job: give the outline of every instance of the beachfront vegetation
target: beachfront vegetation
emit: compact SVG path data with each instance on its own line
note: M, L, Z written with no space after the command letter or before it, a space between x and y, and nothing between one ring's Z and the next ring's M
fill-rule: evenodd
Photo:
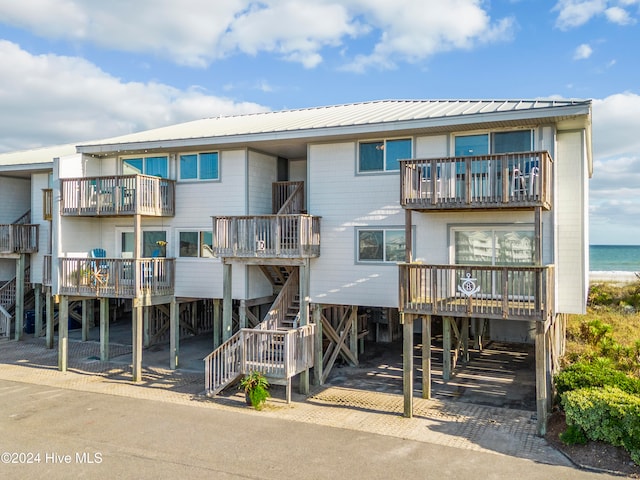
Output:
M623 285L600 283L591 285L587 315L570 316L567 328L567 346L564 369L553 378L560 403L565 413L568 429L560 438L567 443L584 443L585 439L602 441L625 448L636 463L640 464L640 277L634 283Z

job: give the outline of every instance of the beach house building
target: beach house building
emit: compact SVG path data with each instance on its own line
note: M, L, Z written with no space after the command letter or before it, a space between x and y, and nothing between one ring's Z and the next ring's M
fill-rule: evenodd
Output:
M432 327L436 322L443 338L443 379L449 379L459 361L488 340L535 345L538 418L541 433L551 398L551 377L563 352L566 314L584 313L588 286L588 181L592 173L590 100L390 100L205 119L83 144L49 159L50 170L28 173L27 162L13 161L12 169L23 173L2 181L22 183L31 195L13 199L17 204L0 219L13 228L29 208L43 211L38 252L7 252L13 257L31 254L31 281L50 289L61 319L67 317L72 303L80 301L87 323L98 305L102 357L108 358L109 318L131 311L133 338L133 380L140 380L143 346L162 341L170 342L170 367L179 366L179 343L184 336L212 332L212 353L206 359L205 387L212 395L249 370L260 367L273 378L287 381L299 374L303 392L311 379L322 384L338 358L356 365L362 339L380 342L404 339L404 415L412 416L414 334L423 336L423 395L430 395ZM61 370L66 368L66 321L58 331ZM26 262L19 259L13 267L2 264L0 271L8 281ZM0 165L12 163L6 155L0 157ZM0 190L3 203L10 193Z

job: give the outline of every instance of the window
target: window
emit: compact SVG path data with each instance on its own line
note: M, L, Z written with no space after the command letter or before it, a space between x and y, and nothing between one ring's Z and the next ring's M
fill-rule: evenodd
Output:
M206 152L204 153L197 153L180 155L180 180L215 180L219 179L219 160L217 152Z
M213 254L212 245L213 247L212 236L212 232L208 231L183 231L179 233L179 257L191 257L212 258Z
M474 265L504 265L523 264L534 265L534 232L532 227L520 227L516 230L512 227L476 228L457 228L453 230L455 264Z
M156 157L144 157L123 159L123 174L143 174L165 178L168 178L168 157L164 156L158 156Z
M466 156L483 155L491 153L506 153L531 151L533 148L533 130L519 130L515 131L495 132L491 134L459 135L455 137L455 157Z
M400 262L405 260L405 231L402 229L361 229L357 231L358 253L357 258L358 262Z
M399 160L412 158L412 139L396 139L371 142L361 142L359 145L359 172L374 172L395 171L399 171Z
M162 257L166 257L166 231L142 231L142 237L143 241L142 258ZM121 233L121 246L123 257L132 258L134 253L134 233L130 231Z

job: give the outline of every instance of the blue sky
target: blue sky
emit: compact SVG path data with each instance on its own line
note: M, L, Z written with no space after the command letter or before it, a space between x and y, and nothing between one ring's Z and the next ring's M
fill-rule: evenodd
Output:
M486 0L265 0L258 2L242 0L135 0L92 1L88 0L0 0L0 152L95 139L211 116L328 105L382 99L580 98L593 100L593 139L595 172L590 184L590 235L592 244L640 244L640 0Z

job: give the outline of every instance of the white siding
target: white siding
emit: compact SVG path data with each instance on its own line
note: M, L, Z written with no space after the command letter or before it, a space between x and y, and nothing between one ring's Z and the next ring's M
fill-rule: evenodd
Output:
M33 283L42 283L43 265L43 261L44 255L49 253L50 222L43 219L43 194L42 190L48 188L48 173L33 174L31 181L31 222L39 225L39 236L38 253L31 255L30 265L31 267L30 275Z
M10 224L27 212L31 207L31 192L30 181L24 179L4 177L0 177L0 224Z
M557 249L555 259L556 271L557 313L584 313L588 286L588 254L586 224L587 226L587 197L586 187L587 177L583 131L559 132L557 136L557 153L554 164L556 176L556 185L554 201L556 240Z
M302 160L289 161L289 181L307 181L307 164L306 160L302 159Z
M448 151L449 137L446 135L439 135L435 136L420 137L416 139L415 156L417 158L440 158L448 156Z
M272 214L272 185L277 179L277 157L264 154L253 151L248 152L248 194L249 198L248 207L248 214L257 215Z
M315 303L396 307L398 299L397 289L398 269L395 264L355 265L356 244L355 235L357 226L391 226L404 227L404 213L399 204L399 178L397 173L374 175L355 175L356 165L356 142L316 145L311 146L308 163L309 175L309 212L321 216L321 257L311 260L311 301Z

